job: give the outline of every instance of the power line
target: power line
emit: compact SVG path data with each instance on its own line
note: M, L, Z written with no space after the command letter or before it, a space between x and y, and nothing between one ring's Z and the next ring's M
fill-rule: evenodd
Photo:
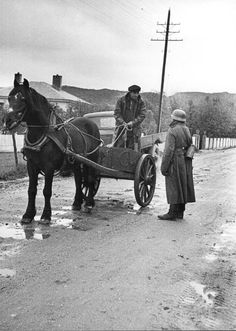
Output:
M149 19L147 19L144 15L143 16L141 10L140 12L138 11L139 9L137 5L137 4L132 5L132 3L128 2L123 3L122 0L119 0L117 3L118 6L121 5L121 7L129 16L134 18L135 19L142 20L144 24L148 27L150 27L152 24Z
M86 0L80 0L81 3L86 7L92 9L92 11L89 10L88 13L91 16L95 17L98 21L104 25L110 26L110 23L112 23L120 30L124 33L127 33L126 29L124 28L116 18L109 13L107 14L102 8L99 4L98 2L94 2ZM97 3L98 5L98 6L96 5ZM115 24L116 22L116 26Z

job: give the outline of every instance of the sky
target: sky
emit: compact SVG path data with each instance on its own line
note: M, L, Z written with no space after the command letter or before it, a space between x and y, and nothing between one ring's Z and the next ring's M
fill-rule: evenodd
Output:
M141 86L143 92L160 92L164 50L164 41L154 41L150 39L164 39L165 33L159 33L165 29L156 23L166 23L169 8L171 15L170 22L180 25L170 25L170 31L179 33L170 33L169 39L184 39L180 41L169 41L166 65L164 91L167 96L179 92L194 91L211 93L220 92L236 93L236 0L39 0L0 0L0 29L1 33L0 52L0 87L12 86L15 72L19 72L30 81L42 81L51 84L53 74L62 75L62 84L84 88L97 89L106 88L125 91L131 84L137 84Z

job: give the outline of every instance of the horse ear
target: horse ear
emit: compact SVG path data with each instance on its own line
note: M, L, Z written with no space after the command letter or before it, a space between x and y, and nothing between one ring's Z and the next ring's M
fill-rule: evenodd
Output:
M19 85L18 81L15 79L14 80L14 87L18 87Z
M24 79L23 84L25 87L29 88L29 83L27 79Z

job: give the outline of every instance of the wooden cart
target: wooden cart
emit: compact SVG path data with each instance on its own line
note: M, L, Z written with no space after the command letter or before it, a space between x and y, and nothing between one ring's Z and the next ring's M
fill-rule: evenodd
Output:
M101 178L109 178L130 180L134 180L134 194L138 204L143 207L147 206L151 201L155 192L156 178L156 163L158 155L158 141L160 141L160 134L153 134L155 135L146 136L142 143L142 152L138 152L128 148L123 148L103 146L99 148L99 159L98 163L92 161L83 156L74 153L69 150L66 152L68 156L76 158L80 162L94 168L99 172L95 183L93 195L97 193L100 183ZM88 194L88 188L84 181L82 184L82 189L85 196ZM150 141L154 142L150 147ZM143 153L143 151L147 151L150 153Z
M99 160L97 164L79 155L75 157L81 162L91 166L98 170L99 172L94 190L94 195L95 195L99 187L101 177L120 179L134 180L134 192L137 203L143 207L147 206L151 201L154 195L156 180L156 169L159 156L158 142L164 142L166 133L156 133L144 136L141 137L141 153L127 148L119 148L111 146L114 136L115 124L114 111L105 111L86 114L84 116L95 122L98 126L101 136L107 146L100 147ZM84 182L83 184L83 192L86 196L88 192L88 188Z

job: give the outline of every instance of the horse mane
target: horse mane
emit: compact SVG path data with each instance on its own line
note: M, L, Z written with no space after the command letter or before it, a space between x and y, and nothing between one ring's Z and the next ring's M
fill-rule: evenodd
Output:
M47 98L42 95L39 93L34 89L30 87L29 89L30 93L29 94L30 96L28 102L27 102L29 107L33 110L33 112L37 113L38 116L37 116L42 125L46 125L49 124L49 118L52 111L53 113L53 106L48 102Z

